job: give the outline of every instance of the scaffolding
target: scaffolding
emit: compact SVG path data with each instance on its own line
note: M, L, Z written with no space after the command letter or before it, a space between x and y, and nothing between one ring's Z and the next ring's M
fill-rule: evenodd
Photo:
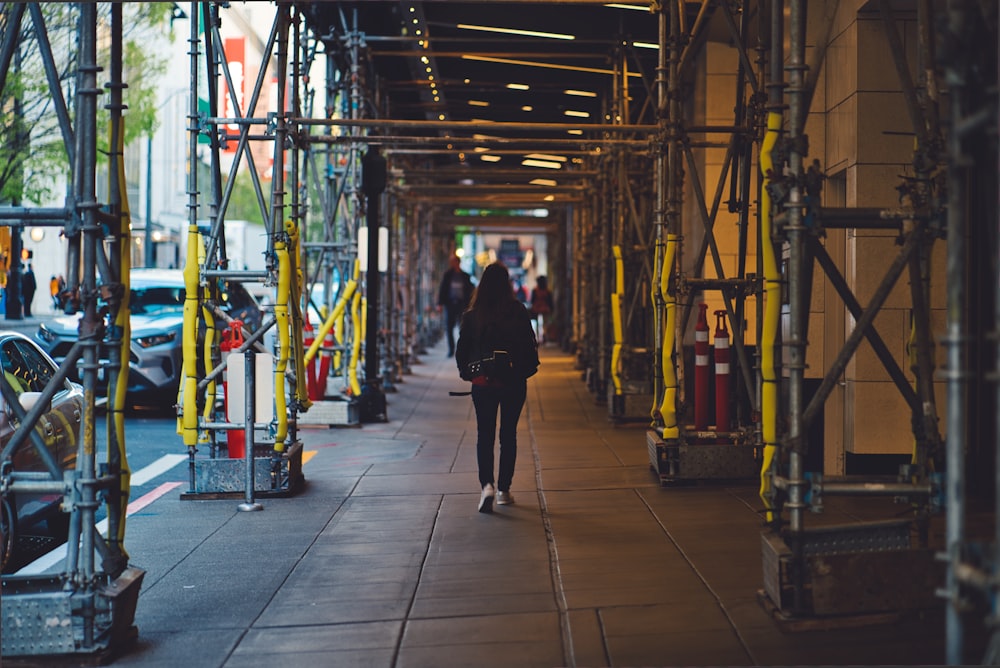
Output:
M62 572L52 576L3 576L3 654L4 658L39 656L109 656L135 635L134 612L145 571L130 565L124 545L126 508L129 500L129 468L126 456L123 413L130 339L128 325L129 266L129 209L124 186L123 148L122 5L110 6L110 66L106 84L110 101L105 107L110 132L107 165L110 188L107 200L102 203L97 196L97 171L102 162L97 149L100 85L97 53L99 6L89 3L80 6L75 43L77 67L72 115L60 82L44 14L38 4L9 5L0 50L0 89L12 79L22 30L29 25L45 72L70 170L65 207L53 209L15 206L0 207L2 223L16 228L26 225L60 228L69 241L68 288L82 311L80 336L33 407L25 412L6 377L0 390L21 424L3 448L2 497L6 513L17 494L45 493L62 497L62 511L68 515L67 554ZM82 372L83 400L75 468L63 472L50 458L39 420L78 363ZM96 460L95 410L101 345L109 350L108 461L98 466ZM18 471L9 465L11 454L27 443L48 466L46 472ZM106 535L97 529L95 516L103 504L107 514ZM107 304L109 314L107 324L98 311L99 299Z

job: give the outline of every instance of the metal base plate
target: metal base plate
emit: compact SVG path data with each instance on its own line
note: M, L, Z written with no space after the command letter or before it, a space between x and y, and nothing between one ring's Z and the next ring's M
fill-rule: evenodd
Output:
M226 498L234 498L245 494L245 470L246 464L244 459L218 459L195 459L194 464L194 489L180 495L182 500ZM275 497L288 496L299 492L304 485L304 478L302 474L302 442L296 442L283 454L278 482L272 482L270 446L255 447L254 468L254 496L265 497Z
M803 581L799 609L794 605L793 554L783 537L769 530L762 533L763 593L775 610L774 619L786 621L859 616L869 619L868 623L881 623L879 615L931 608L943 604L934 591L943 584L944 566L935 560L932 549L900 547L909 537L908 523L895 521L829 527L803 532Z
M730 444L706 444L686 445L675 441L669 442L662 439L656 431L651 430L647 432L647 444L651 467L658 473L661 484L679 481L752 479L760 475L754 447Z
M59 577L47 576L4 576L2 583L2 657L5 665L58 665L57 661L72 657L104 662L137 636L133 625L138 597L145 571L129 566L117 578L98 590L87 593L66 592ZM93 641L89 646L85 645L85 610L93 610Z
M297 416L297 425L302 426L349 426L358 425L360 421L358 402L351 400L321 400L313 402L307 411Z

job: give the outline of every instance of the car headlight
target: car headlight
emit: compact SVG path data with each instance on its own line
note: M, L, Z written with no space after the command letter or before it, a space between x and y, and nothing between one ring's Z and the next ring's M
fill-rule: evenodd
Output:
M58 335L54 332L49 329L44 325L40 325L38 331L38 338L46 342L51 343L58 339Z
M161 345L171 342L176 338L176 333L172 332L168 332L135 338L134 340L140 347L145 348Z

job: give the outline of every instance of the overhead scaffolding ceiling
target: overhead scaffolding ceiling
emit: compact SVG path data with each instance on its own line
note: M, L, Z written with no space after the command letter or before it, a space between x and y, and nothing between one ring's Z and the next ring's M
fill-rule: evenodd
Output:
M636 152L648 150L647 133L655 127L658 20L647 3L561 2L375 2L318 2L303 7L311 27L317 34L334 36L325 45L336 58L350 58L348 34L360 34L368 77L374 75L381 100L367 99L359 124L369 132L368 142L380 144L399 158L390 164L405 164L410 193L440 203L485 202L508 206L555 205L576 202L587 179L594 175L585 169L585 160L623 142Z

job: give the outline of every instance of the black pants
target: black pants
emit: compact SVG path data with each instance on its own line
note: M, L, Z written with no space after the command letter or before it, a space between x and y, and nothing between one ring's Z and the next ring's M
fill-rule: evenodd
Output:
M483 486L494 483L494 448L498 408L500 416L499 440L500 444L498 490L509 491L514 472L517 453L516 430L519 419L526 397L526 380L521 381L501 387L472 385L472 395L477 417L477 458L480 484Z
M448 349L448 355L453 355L455 350L455 344L454 331L456 326L460 323L462 314L464 309L459 305L445 305L446 315L446 334Z

